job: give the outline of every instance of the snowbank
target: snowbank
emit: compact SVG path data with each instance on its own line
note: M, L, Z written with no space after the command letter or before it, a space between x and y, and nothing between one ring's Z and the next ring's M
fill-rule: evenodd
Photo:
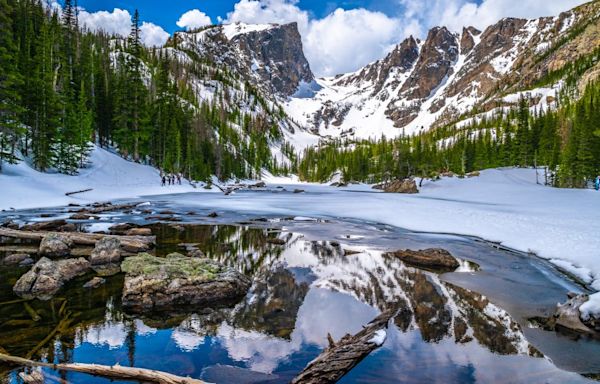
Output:
M80 174L76 176L42 173L33 169L24 162L14 165L3 164L3 169L0 175L0 209L22 209L66 205L70 203L85 203L146 195L153 195L190 192L197 190L186 182L182 185L161 187L159 171L155 168L127 161L117 155L94 146L90 158L92 167L81 170ZM93 188L92 191L67 197L65 193L83 190Z
M448 178L435 182L425 182L419 195L384 194L374 191L367 185L352 185L346 188L337 188L315 184L299 184L296 178L278 178L265 174L268 183L274 186L289 184L288 190L301 187L306 193L297 194L287 193L241 192L226 196L220 193L207 193L202 189L194 189L189 185L161 187L157 169L125 161L116 155L96 148L92 154L93 166L76 177L36 172L24 164L6 166L0 177L0 209L18 209L92 202L146 195L199 192L177 196L177 201L183 204L233 211L277 214L304 217L328 216L372 221L418 231L478 236L521 251L534 253L569 271L596 290L600 290L600 220L598 216L600 193L593 190L572 190L551 188L536 184L535 169L507 169L483 171L480 177L468 179ZM589 313L600 313L599 296L589 303ZM67 197L64 193L93 187L93 192Z

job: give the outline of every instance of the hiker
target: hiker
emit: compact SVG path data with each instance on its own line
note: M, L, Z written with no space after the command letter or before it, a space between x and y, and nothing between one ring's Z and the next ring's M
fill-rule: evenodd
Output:
M595 187L596 191L599 191L600 189L600 176L599 174L595 180Z
M166 184L166 177L163 173L161 176L161 186L163 186L163 188Z
M173 181L173 175L171 174L170 173L168 177L169 179L169 185L173 185L174 184Z
M180 186L181 184L181 175L179 172L177 175L177 181Z

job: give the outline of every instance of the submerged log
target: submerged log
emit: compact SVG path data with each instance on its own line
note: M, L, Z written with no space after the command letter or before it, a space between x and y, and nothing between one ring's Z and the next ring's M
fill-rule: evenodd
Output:
M335 343L331 337L328 337L329 347L322 352L316 359L309 363L307 367L291 382L294 384L309 384L334 383L338 381L368 355L383 344L386 335L385 330L387 328L389 320L395 316L398 310L395 305L394 308L386 310L355 335L346 335L339 342Z
M5 354L0 354L0 361L22 366L35 367L44 367L60 371L65 371L76 372L120 380L131 380L156 383L161 384L205 384L200 380L190 378L186 378L160 371L148 369L128 367L124 367L117 365L111 366L107 366L96 364L70 363L60 364L55 364L33 361L28 359L12 356Z
M30 240L41 241L46 235L59 235L68 239L73 243L79 245L94 245L104 238L118 238L121 242L123 249L130 252L141 252L149 250L154 246L156 237L152 236L122 236L75 232L69 233L61 233L41 231L27 231L5 228L0 228L0 237L6 237Z

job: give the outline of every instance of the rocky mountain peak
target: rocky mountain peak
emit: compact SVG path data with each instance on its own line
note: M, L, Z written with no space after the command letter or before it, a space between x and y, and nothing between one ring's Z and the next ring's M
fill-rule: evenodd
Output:
M288 24L280 25L273 25L269 28L249 31L251 32L238 34L230 40L242 54L250 68L260 79L263 83L271 85L276 94L290 96L296 92L302 83L310 83L314 81L314 77L303 51L301 36L298 30L298 26L296 22Z
M468 54L476 45L475 38L481 34L482 32L473 27L464 27L461 36L461 40L460 44L461 50L461 54L464 55Z
M254 84L268 93L285 99L295 93L303 83L310 83L314 81L314 76L304 55L302 42L297 23L285 24L264 24L254 25L241 23L213 26L197 32L191 33L183 32L177 33L175 39L179 48L192 51L197 55L219 64L227 66L246 80Z

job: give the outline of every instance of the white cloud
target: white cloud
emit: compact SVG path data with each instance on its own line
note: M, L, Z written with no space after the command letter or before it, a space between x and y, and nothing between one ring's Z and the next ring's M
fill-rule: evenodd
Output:
M483 29L505 17L534 18L545 16L553 16L586 2L586 0L563 0L559 1L545 0L485 0L478 4L472 0L397 0L400 6L400 12L403 22L412 22L419 26L421 37L430 28L437 25L444 25L455 31L460 31L463 26L474 26Z
M152 47L156 46L157 47L163 46L171 35L161 27L155 24L147 22L143 22L140 28L142 42L147 46Z
M111 12L105 11L101 11L90 13L84 10L80 10L79 15L79 20L82 25L93 31L103 31L107 33L123 36L127 36L130 32L131 26L131 14L126 10L116 8Z
M80 24L92 31L103 31L107 33L126 37L130 34L132 19L131 14L126 10L116 8L111 12L105 11L101 11L90 13L83 9L79 10L79 18ZM170 35L161 27L155 24L144 21L140 27L142 42L148 46L159 46L165 43Z
M197 9L193 9L184 13L176 23L177 26L190 30L213 24L209 16Z
M399 38L401 30L398 20L390 18L383 13L373 12L363 9L346 10L338 9L325 18L311 22L308 32L304 37L307 57L314 71L320 75L332 75L355 70L366 64L382 57Z

